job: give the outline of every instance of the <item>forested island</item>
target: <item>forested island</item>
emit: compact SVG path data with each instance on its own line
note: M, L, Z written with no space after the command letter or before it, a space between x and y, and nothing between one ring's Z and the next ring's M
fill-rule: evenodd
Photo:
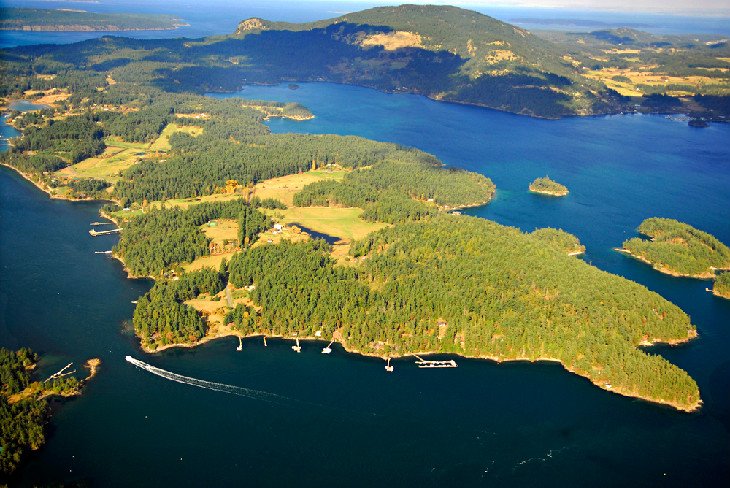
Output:
M540 177L534 180L529 186L529 191L535 193L552 196L566 196L569 192L566 186L556 182L546 176L547 177Z
M651 239L631 238L623 243L622 251L650 265L658 271L675 276L682 276L706 279L715 277L715 270L723 270L730 269L730 248L713 236L686 224L673 219L661 218L649 218L642 222L637 231Z
M40 449L45 442L45 428L50 416L48 398L53 396L70 397L79 395L85 382L94 376L100 363L98 359L90 359L85 366L90 369L88 376L84 379L80 380L67 371L68 366L43 381L33 380L32 376L40 357L28 348L22 348L17 351L0 348L0 482L7 478L17 467L29 451Z
M226 56L216 70L193 64L221 47L215 42L148 41L108 38L57 48L50 46L14 50L3 75L3 95L9 98L56 95L48 110L10 114L10 123L23 132L0 159L56 198L110 200L101 212L123 228L114 253L132 277L154 277L156 285L138 301L133 318L134 329L145 351L195 345L215 337L260 335L305 338L320 337L340 341L347 350L383 358L435 352L498 360L553 360L607 390L692 411L701 405L698 385L684 370L638 347L655 343L679 344L696 336L695 328L684 311L641 285L602 271L573 256L586 250L575 236L558 229L539 229L529 234L482 219L448 213L454 209L487 204L495 195L495 184L483 175L445 166L436 157L417 149L350 136L271 133L263 122L270 117L308 118L313 115L302 106L231 98L223 100L202 96L188 82L218 83L229 75L228 61L254 63ZM232 51L268 36L261 28L261 38L247 31L225 41ZM409 55L432 56L408 49Z
M43 9L2 7L0 11L0 30L45 31L128 31L151 30L172 30L187 24L174 16L154 14L99 13L70 9Z

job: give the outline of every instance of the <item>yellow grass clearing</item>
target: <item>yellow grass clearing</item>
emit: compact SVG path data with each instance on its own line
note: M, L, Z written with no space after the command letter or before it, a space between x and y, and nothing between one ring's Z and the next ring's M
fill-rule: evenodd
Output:
M225 240L234 240L238 239L238 234L239 226L237 221L232 219L215 219L216 225L212 227L208 224L204 224L202 228L206 236L216 242L222 243Z
M54 105L61 101L68 99L71 95L68 91L55 88L46 91L38 90L28 90L23 93L23 98L32 98L33 103L49 105ZM38 95L42 95L39 98Z
M170 123L165 128L160 135L157 140L152 143L149 148L150 151L169 151L171 147L169 139L172 134L176 132L184 132L189 134L194 137L202 134L204 128L196 126L182 126L174 123Z
M519 59L519 57L509 50L493 50L484 57L485 62L492 64L496 64L503 61L513 61Z
M365 37L361 42L361 46L383 46L385 50L394 50L406 47L423 47L421 36L419 34L406 31L395 31L390 33L375 34Z
M717 59L722 61L730 63L730 57L718 57Z
M359 218L362 213L362 209L356 208L324 207L291 207L286 210L267 211L279 223L299 225L320 233L350 241L360 239L374 231L384 228L388 224L368 222Z
M638 49L611 49L609 50L603 50L604 53L609 54L639 54L641 51Z
M68 177L94 178L101 179L114 183L119 179L118 174L135 164L142 157L144 157L145 146L141 144L124 143L108 140L106 150L99 156L86 159L76 164L60 170L56 174Z
M288 240L295 243L308 240L311 237L306 233L295 227L285 226L280 232L273 229L270 229L260 234L259 239L250 247L255 247L270 244L278 244L283 240Z
M231 257L238 251L232 251L212 256L203 256L196 259L191 263L182 266L185 271L196 271L205 268L210 268L218 271L223 260L230 261Z
M583 75L589 78L601 81L611 88L626 96L639 96L643 94L637 85L663 86L676 85L685 85L693 87L699 92L704 88L710 87L730 90L730 80L721 78L715 78L703 76L673 76L662 73L658 73L649 71L638 71L630 69L609 68L605 68L600 70L591 71ZM629 82L613 80L614 76L622 76L628 78Z
M278 200L284 203L288 206L293 206L293 195L301 190L305 185L323 180L330 180L341 181L348 171L346 170L316 170L299 174L295 174L277 178L270 179L259 183L255 185L253 195L262 199L271 198Z
M176 199L166 200L165 203L166 208L175 207L186 209L191 206L206 202L223 202L243 198L243 196L239 194L235 194L219 193L221 194L206 195L206 196L183 199ZM151 203L151 206L155 208L160 208L162 202L156 201Z

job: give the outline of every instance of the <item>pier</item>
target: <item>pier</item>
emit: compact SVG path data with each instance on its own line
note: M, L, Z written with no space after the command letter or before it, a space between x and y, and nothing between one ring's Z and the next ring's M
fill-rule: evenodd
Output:
M414 356L418 359L415 363L419 368L453 368L457 367L457 363L453 360L426 360L418 356Z
M116 228L114 229L102 231L98 231L94 229L89 230L89 234L92 236L96 236L109 234L121 232L122 228Z
M108 225L112 225L115 223L111 222L91 222L90 225L93 226Z

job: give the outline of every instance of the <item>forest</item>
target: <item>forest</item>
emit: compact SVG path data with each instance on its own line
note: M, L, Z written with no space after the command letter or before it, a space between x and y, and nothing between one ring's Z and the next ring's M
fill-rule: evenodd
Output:
M546 244L551 245L559 249L568 254L573 255L581 254L585 252L585 246L582 245L577 237L561 229L549 228L539 228L529 234L533 237Z
M643 340L662 341L685 340L693 335L694 328L681 310L645 287L599 270L565 254L564 250L508 227L472 217L440 215L423 222L406 223L379 231L354 244L350 253L359 263L355 266L335 266L325 242L316 240L300 243L256 247L234 256L229 263L229 281L237 287L256 285L250 295L261 311L240 307L230 315L241 331L306 337L321 329L325 338L339 331L347 348L381 356L398 356L418 351L449 352L474 357L490 357L499 360L557 358L569 369L587 377L599 385L611 384L616 390L689 408L699 400L697 385L686 373L662 358L636 349Z
M239 243L245 247L254 241L260 232L272 226L270 219L242 199L219 203L202 203L184 211L178 207L154 209L124 222L124 230L119 241L112 251L122 259L126 267L133 276L162 276L174 265L191 262L196 258L209 253L209 240L199 227L212 220L222 218L239 220Z
M730 272L723 272L718 274L717 273L713 286L713 293L718 296L730 299Z
M713 236L689 225L673 219L663 218L650 218L643 221L637 231L651 239L645 239L637 237L629 239L623 243L623 249L652 265L655 269L670 274L702 278L713 277L715 269L730 269L730 248Z

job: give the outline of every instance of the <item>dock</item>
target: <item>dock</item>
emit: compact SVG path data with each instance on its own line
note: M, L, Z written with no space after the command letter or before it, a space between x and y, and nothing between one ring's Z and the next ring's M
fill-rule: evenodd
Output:
M112 225L115 223L111 222L91 222L90 225L93 226L108 225Z
M94 229L89 230L89 234L92 236L96 236L110 234L121 232L122 228L116 228L114 229L102 231L98 231Z
M457 368L457 363L453 360L426 360L418 356L414 356L418 359L415 363L419 368Z

